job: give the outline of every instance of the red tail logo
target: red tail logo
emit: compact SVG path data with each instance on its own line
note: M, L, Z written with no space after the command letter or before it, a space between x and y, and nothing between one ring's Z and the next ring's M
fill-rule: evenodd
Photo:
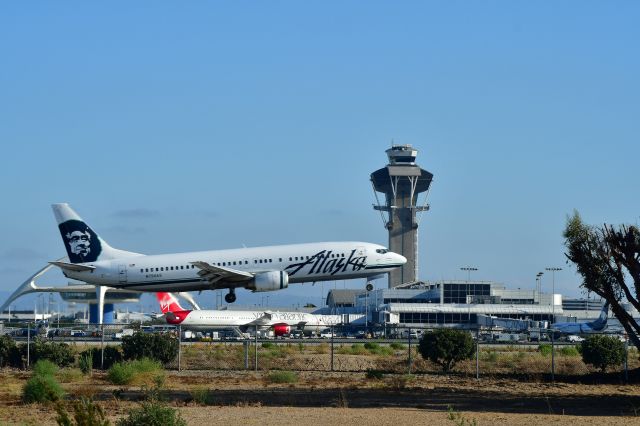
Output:
M161 313L165 314L169 312L173 312L184 311L184 310L179 304L176 298L170 293L162 292L158 292L160 293L156 293L157 299L160 305Z

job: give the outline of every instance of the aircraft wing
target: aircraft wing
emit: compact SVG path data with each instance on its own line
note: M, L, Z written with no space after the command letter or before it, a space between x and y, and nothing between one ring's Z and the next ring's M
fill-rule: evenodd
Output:
M209 282L209 284L215 284L220 281L236 283L234 282L241 283L253 279L253 274L246 272L225 267L218 266L202 261L190 262L199 269L198 275Z

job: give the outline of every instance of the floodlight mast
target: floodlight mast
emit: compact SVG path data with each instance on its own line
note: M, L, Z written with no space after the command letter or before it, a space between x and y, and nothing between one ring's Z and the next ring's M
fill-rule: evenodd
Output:
M389 234L389 249L404 256L407 260L406 264L394 270L389 273L389 288L395 287L401 284L418 280L418 227L420 219L420 213L429 210L429 206L426 202L428 192L434 175L421 168L415 162L418 150L409 145L393 145L386 152L389 160L389 164L371 174L371 180L377 203L373 209L380 211L383 223ZM381 205L377 192L385 194L385 204ZM417 198L422 192L426 193L421 206Z

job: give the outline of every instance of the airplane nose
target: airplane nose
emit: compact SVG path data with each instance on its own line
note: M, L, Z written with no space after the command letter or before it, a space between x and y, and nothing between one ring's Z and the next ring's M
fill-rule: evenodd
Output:
M399 263L404 264L408 263L407 262L407 258L399 254L395 253L395 254L397 258Z

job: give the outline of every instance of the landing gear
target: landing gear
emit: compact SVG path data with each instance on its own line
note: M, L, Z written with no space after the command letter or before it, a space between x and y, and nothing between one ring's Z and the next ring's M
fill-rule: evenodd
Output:
M372 291L374 287L372 283L371 282L367 282L366 287L365 287L368 292Z
M234 303L236 300L235 289L231 288L233 289L230 289L228 294L226 295L225 296L225 301L228 303Z

